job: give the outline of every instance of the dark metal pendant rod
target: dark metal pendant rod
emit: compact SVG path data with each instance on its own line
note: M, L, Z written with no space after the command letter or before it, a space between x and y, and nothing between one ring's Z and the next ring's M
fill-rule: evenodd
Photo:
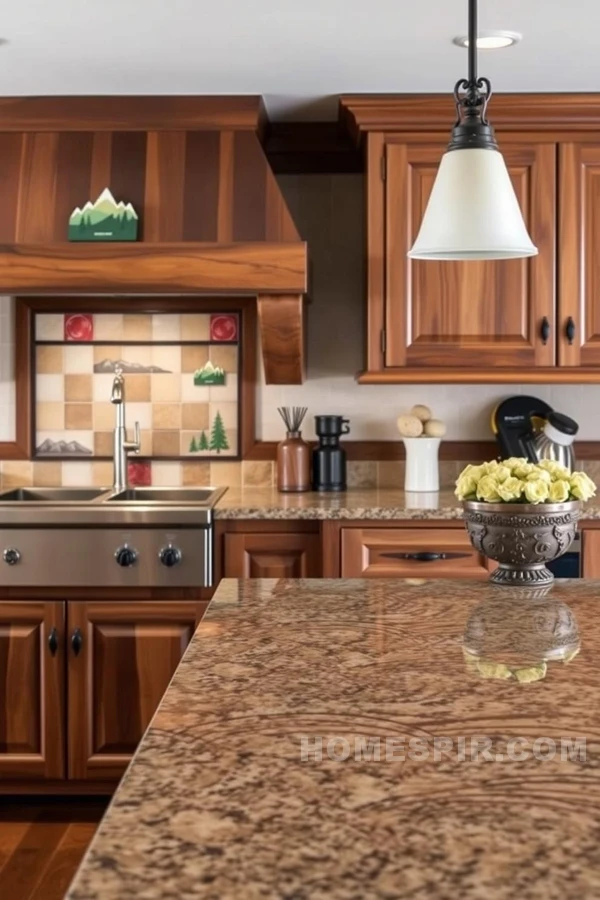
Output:
M477 0L469 0L468 44L468 80L473 89L477 81L477 35L478 31L477 26Z

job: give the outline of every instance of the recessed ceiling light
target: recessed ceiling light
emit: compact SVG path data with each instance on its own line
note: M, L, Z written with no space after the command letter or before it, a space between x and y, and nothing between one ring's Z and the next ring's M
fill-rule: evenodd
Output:
M523 38L520 33L508 31L481 31L477 38L477 48L483 50L502 49L513 45L519 42ZM453 39L453 43L458 46L466 48L469 44L468 36L458 36Z

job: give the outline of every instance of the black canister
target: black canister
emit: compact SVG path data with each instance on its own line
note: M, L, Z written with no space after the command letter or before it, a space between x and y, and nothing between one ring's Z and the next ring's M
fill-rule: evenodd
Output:
M345 491L347 487L346 480L346 451L339 446L339 437L350 432L349 420L341 416L333 415L315 416L315 430L319 440L319 445L312 450L312 487L314 491Z

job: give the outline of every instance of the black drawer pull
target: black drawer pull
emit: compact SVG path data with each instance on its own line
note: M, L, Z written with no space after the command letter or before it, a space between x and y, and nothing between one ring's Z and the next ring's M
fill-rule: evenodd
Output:
M541 336L543 345L546 345L550 336L550 324L548 318L544 317L542 320L541 329Z
M421 562L432 562L442 560L458 559L471 557L469 553L451 553L427 551L417 551L412 553L393 552L380 554L384 558L406 560Z
M57 652L59 644L58 639L58 633L56 627L53 627L50 632L48 639L48 644L49 650L52 656L55 656Z
M78 656L82 648L83 642L83 637L80 629L76 628L73 633L71 639L71 643L74 654Z
M575 323L572 317L569 317L567 321L565 331L569 346L572 345L575 337L576 330Z

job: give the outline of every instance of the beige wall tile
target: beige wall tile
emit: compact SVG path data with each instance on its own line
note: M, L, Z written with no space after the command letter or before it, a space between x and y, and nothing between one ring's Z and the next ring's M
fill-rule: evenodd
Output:
M206 461L195 460L193 461L182 463L182 484L185 486L207 486L211 485L211 480L210 463Z
M40 402L36 404L36 431L55 431L62 430L65 426L64 404L57 402Z
M93 426L92 421L92 403L66 403L64 411L65 423L65 428L69 430L91 430Z
M151 396L153 402L180 401L181 397L181 376L178 374L153 374L151 377Z
M238 369L238 351L236 346L213 346L209 348L209 357L213 365L222 367L227 374L232 373L237 373Z
M210 314L181 314L181 340L209 340L210 334Z
M43 374L59 374L63 373L64 365L63 352L64 348L61 346L38 346L36 349L36 368L38 373Z
M47 401L64 402L65 394L65 376L62 374L37 374L36 379L36 402Z
M123 314L103 314L94 315L94 339L101 341L120 341L123 337Z
M87 374L93 372L94 354L94 349L93 345L78 343L67 344L63 349L64 353L64 369L65 373L74 374Z
M180 340L181 334L181 318L180 314L154 314L152 317L152 336L155 341L175 341Z
M152 436L152 431L146 430L142 430L140 437L140 455L147 457L151 456L153 451Z
M147 374L134 375L124 375L125 385L125 396L127 402L149 402L151 399L151 376Z
M114 361L122 358L122 347L119 345L102 345L100 344L93 347L93 357L94 365L108 361Z
M241 476L242 466L241 462L210 462L210 484L214 486L218 486L241 487Z
M177 429L181 427L181 405L173 403L152 403L152 422L154 430L165 429Z
M218 411L220 412L223 423L227 431L237 428L238 414L238 410L237 403L233 402L211 402L209 406L209 415L211 427Z
M33 485L40 487L56 487L62 485L62 463L54 461L46 462L33 462Z
M380 461L378 464L378 480L377 485L379 488L404 489L404 483L405 465L403 461Z
M110 431L115 428L116 418L115 406L109 402L95 402L93 405L93 427L95 431Z
M209 401L211 388L206 386L199 386L194 384L192 373L180 374L181 384L181 398L183 402L189 402L193 403Z
M198 369L202 368L209 359L209 348L205 346L193 346L185 345L181 347L181 371L184 373L193 373Z
M199 431L203 429L208 429L209 425L209 408L207 403L182 403L182 429L192 431Z
M242 485L245 487L271 487L273 484L274 463L271 461L243 461L241 465L242 467Z
M152 456L172 456L176 457L180 455L180 434L178 430L172 431L156 431L152 433Z
M152 347L148 345L129 345L122 348L122 358L125 362L138 364L144 366L152 366Z
M91 461L66 461L62 463L62 485L67 486L79 487L82 486L91 486L93 482L93 465Z
M182 468L180 463L176 462L172 462L152 461L152 486L172 487L181 485L182 476Z
M152 340L152 314L125 314L123 317L123 334L124 340L135 341Z
M162 369L166 372L176 373L181 372L181 347L177 346L152 346L152 364Z
M11 461L2 462L2 488L10 488L22 486L31 486L33 483L33 462L29 461Z
M356 461L352 460L347 463L347 483L349 487L360 488L376 488L378 475L377 470L377 462L373 461Z
M94 455L102 457L104 456L108 457L112 457L113 453L113 433L111 432L101 431L103 432L94 432Z
M105 487L109 488L113 485L114 477L113 462L97 461L92 461L92 485L99 487Z
M92 375L79 374L77 375L71 374L65 376L64 386L65 400L70 401L87 402L92 401L93 396L92 379Z
M64 340L64 315L60 313L48 314L36 314L35 321L35 332L37 340Z

